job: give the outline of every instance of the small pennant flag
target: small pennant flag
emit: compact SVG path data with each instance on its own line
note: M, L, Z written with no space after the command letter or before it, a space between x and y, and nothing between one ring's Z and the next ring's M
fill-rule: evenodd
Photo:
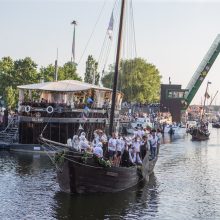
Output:
M205 96L208 100L210 97L210 96L207 91L205 94Z
M113 10L112 12L109 24L107 31L107 33L109 37L110 40L112 40L113 31L114 21Z

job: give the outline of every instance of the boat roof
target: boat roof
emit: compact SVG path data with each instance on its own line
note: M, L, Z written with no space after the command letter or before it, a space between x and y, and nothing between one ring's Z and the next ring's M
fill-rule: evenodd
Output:
M108 91L112 91L111 89L104 87L102 87L87 83L75 80L61 80L63 81L46 82L33 84L23 85L17 86L18 89L31 90L51 91L58 92L70 92L85 91L91 89L101 90Z

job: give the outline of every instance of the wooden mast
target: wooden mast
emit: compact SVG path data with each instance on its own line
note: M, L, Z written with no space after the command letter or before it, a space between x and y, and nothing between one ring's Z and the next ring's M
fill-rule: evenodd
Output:
M123 25L124 16L125 2L127 0L121 0L121 8L120 21L119 28L118 39L117 50L115 66L115 71L113 84L112 99L111 109L110 120L109 131L109 135L112 135L113 129L114 120L115 106L116 101L117 85L119 69L120 58L121 48L122 37Z
M203 120L205 113L205 107L206 101L208 94L208 85L212 83L208 81L207 84L205 94L204 102L203 107L201 120Z

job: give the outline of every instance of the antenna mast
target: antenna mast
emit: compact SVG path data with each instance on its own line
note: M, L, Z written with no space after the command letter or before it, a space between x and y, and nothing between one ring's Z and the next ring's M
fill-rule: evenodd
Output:
M58 47L57 49L57 56L55 62L55 78L54 76L56 82L58 79Z

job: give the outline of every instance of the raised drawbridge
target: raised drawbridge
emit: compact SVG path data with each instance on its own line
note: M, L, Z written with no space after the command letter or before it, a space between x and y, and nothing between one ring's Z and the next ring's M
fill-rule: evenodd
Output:
M201 85L208 73L216 59L220 52L220 34L218 34L211 46L210 48L204 57L202 61L195 72L193 76L189 82L186 88L185 97L185 106L188 107L196 94Z

